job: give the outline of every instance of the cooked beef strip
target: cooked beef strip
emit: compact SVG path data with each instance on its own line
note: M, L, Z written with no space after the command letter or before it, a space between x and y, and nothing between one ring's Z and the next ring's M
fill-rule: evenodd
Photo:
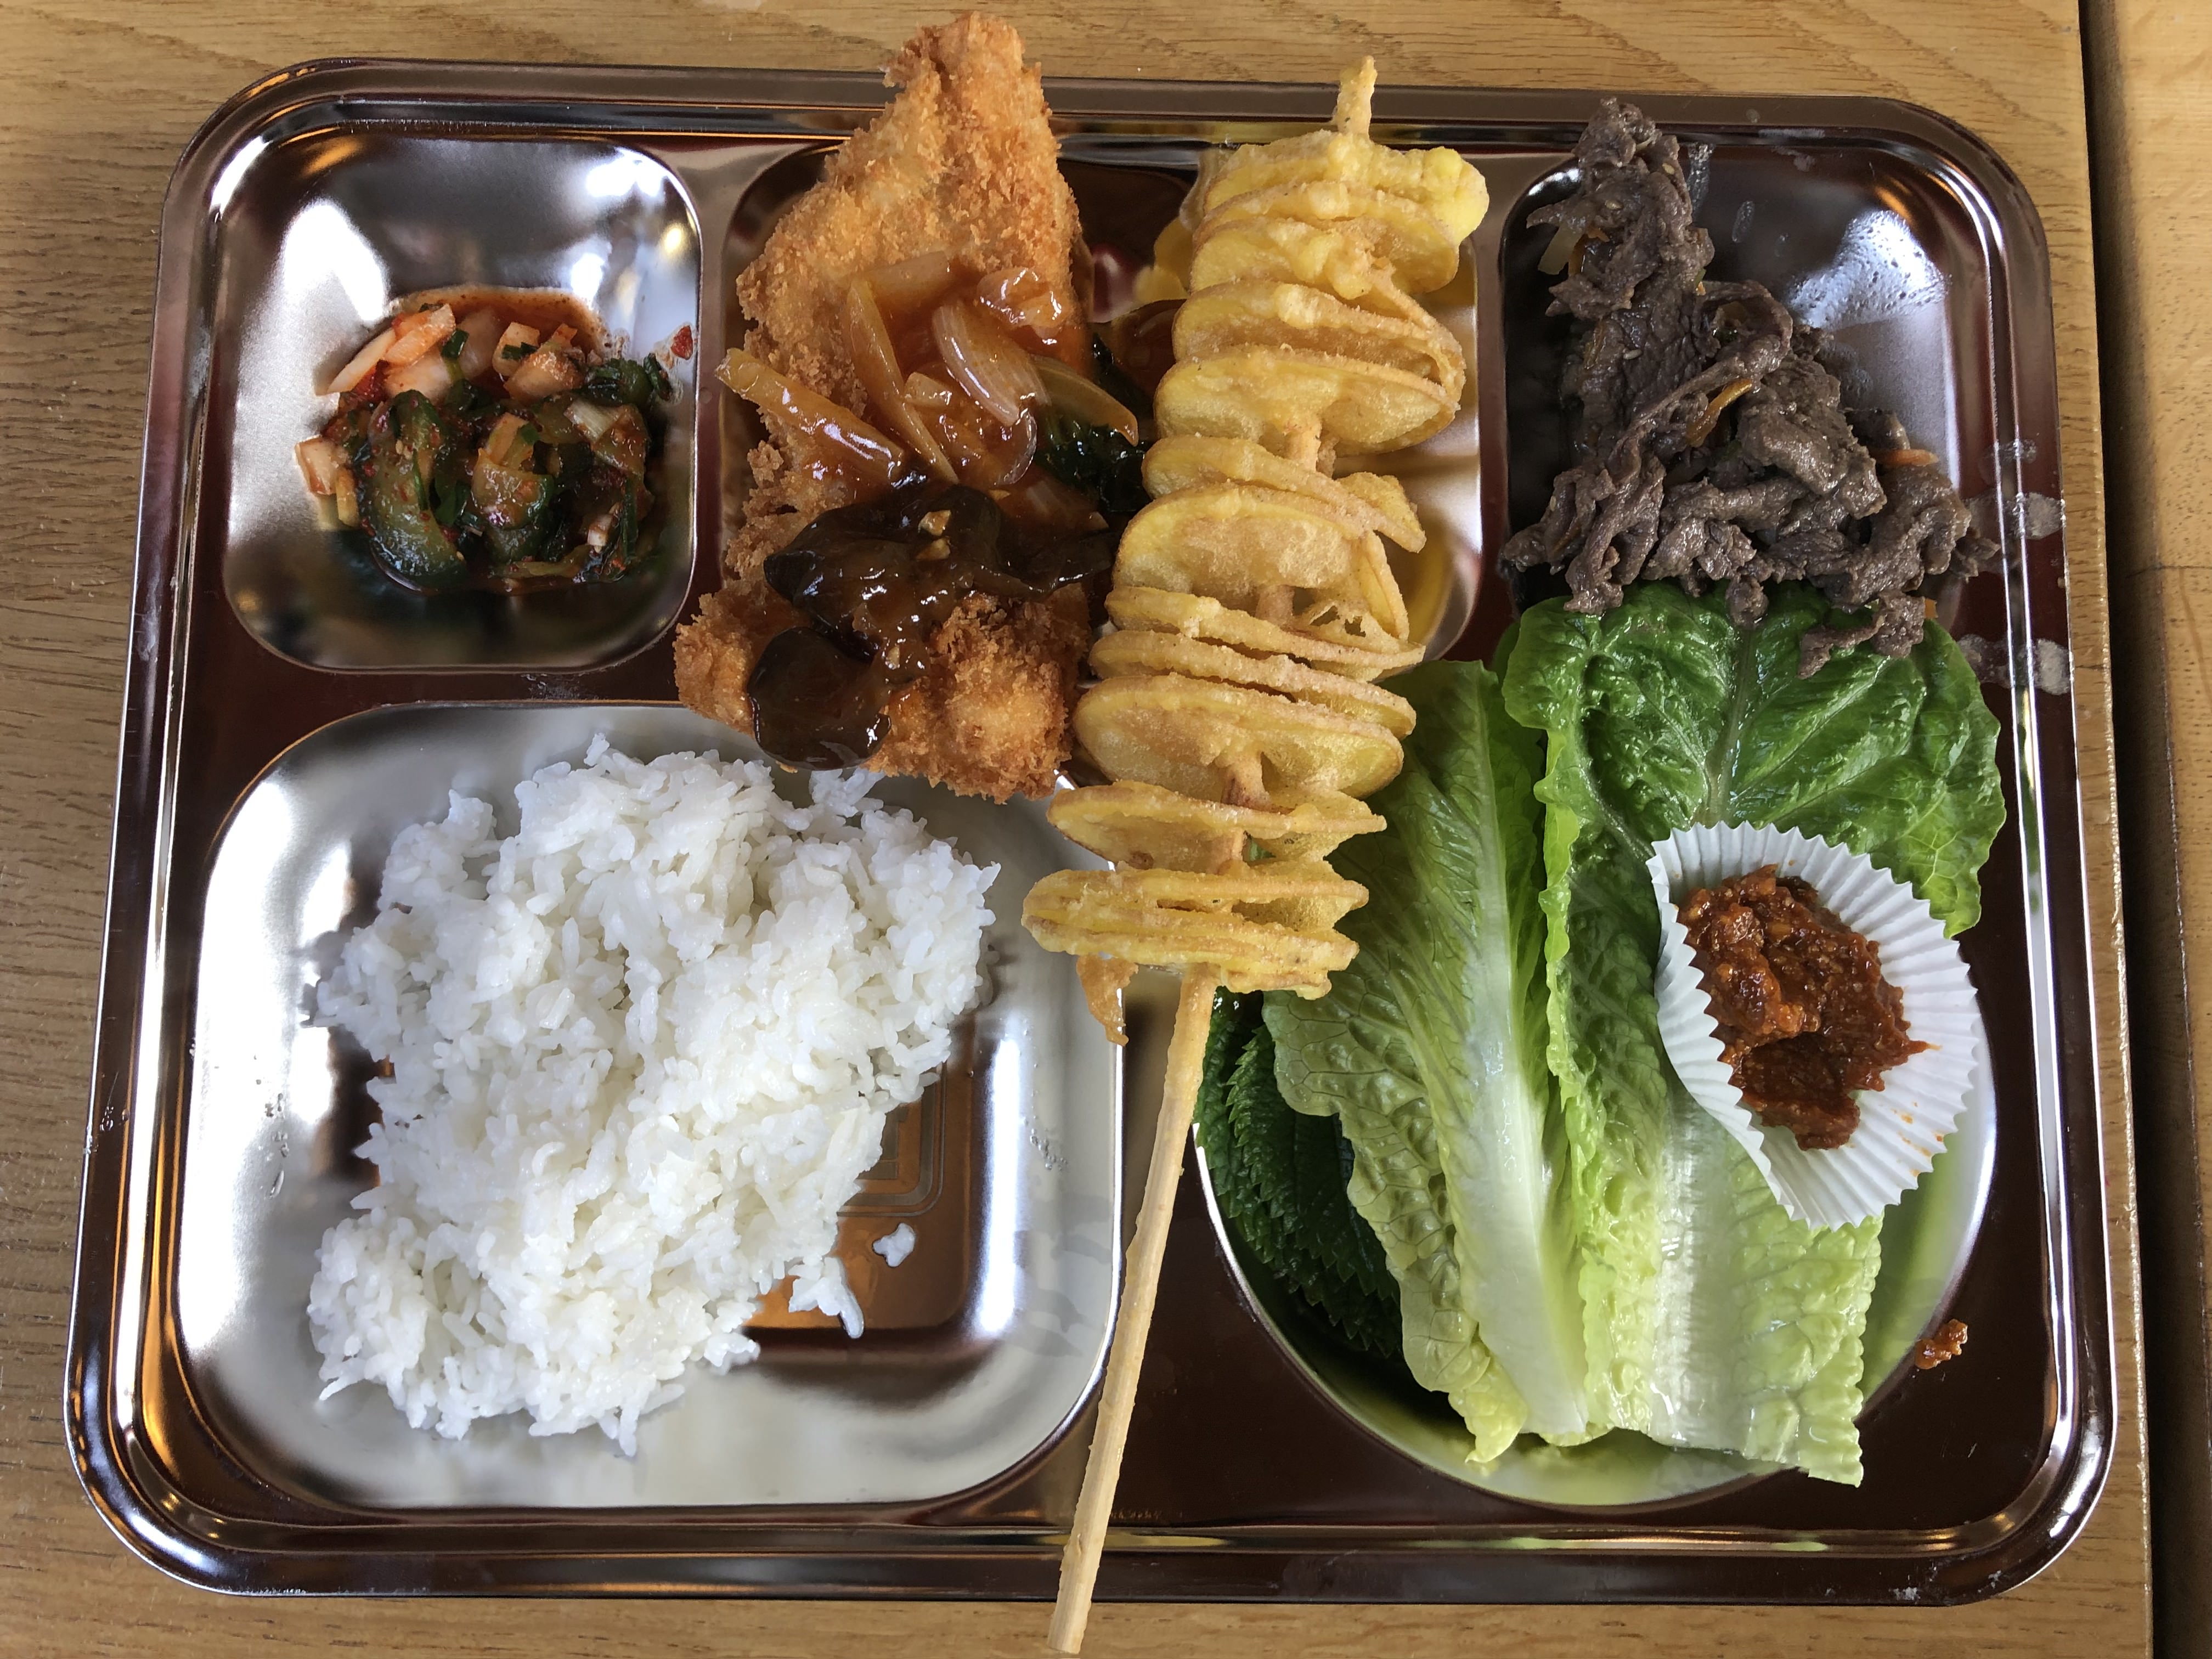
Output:
M1835 650L1869 641L1884 655L1905 655L1920 639L1923 587L1933 577L1973 575L1997 556L1997 547L1974 530L1954 488L1887 412L1846 410L1838 378L1821 359L1823 343L1759 283L1705 282L1714 246L1695 222L1693 182L1710 161L1703 147L1683 148L1632 108L1608 98L1576 145L1580 181L1572 195L1528 216L1573 241L1568 272L1553 288L1550 312L1575 319L1581 337L1563 373L1562 398L1573 410L1574 465L1559 475L1543 518L1514 535L1500 556L1504 569L1565 568L1571 611L1595 615L1617 606L1629 581L1672 579L1694 595L1726 581L1731 618L1748 627L1765 614L1767 581L1804 579L1850 616L1804 635L1799 672L1814 674Z

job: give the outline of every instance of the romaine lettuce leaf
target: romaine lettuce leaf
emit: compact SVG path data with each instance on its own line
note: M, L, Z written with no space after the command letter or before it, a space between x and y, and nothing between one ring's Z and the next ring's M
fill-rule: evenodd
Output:
M1352 1202L1375 1229L1400 1283L1407 1361L1419 1381L1447 1395L1474 1436L1478 1461L1499 1456L1524 1428L1565 1438L1582 1438L1588 1419L1564 1127L1546 1057L1542 866L1534 785L1540 763L1534 737L1506 717L1495 678L1479 665L1435 662L1393 681L1419 714L1401 775L1373 800L1389 829L1345 844L1332 861L1371 895L1343 924L1361 951L1318 1001L1270 994L1266 1010L1284 1097L1297 1110L1337 1115L1354 1152Z
M1861 1336L1879 1258L1879 1220L1819 1233L1789 1218L1744 1154L1679 1087L1659 1038L1651 979L1658 939L1656 908L1644 867L1651 841L1692 822L1778 823L1850 846L1912 885L1954 934L1979 915L1978 872L2003 817L1991 717L1954 642L1934 626L1909 659L1841 652L1812 679L1797 678L1797 639L1827 608L1809 589L1782 586L1759 628L1734 628L1720 593L1692 600L1671 584L1639 584L1604 617L1572 616L1554 600L1522 617L1503 666L1508 711L1548 739L1544 801L1550 1055L1571 1142L1592 1418L1680 1443L1731 1449L1856 1484Z

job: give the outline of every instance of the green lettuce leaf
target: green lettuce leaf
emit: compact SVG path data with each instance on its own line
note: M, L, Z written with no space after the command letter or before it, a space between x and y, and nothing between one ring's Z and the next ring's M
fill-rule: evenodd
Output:
M1604 617L1572 616L1554 600L1522 617L1504 664L1504 702L1512 716L1548 739L1543 781L1549 1049L1571 1142L1593 1423L1633 1427L1667 1442L1729 1449L1856 1484L1862 1335L1879 1258L1879 1219L1820 1233L1789 1219L1747 1157L1682 1091L1662 1050L1652 988L1659 919L1644 866L1651 842L1691 823L1777 823L1852 847L1914 887L1954 934L1979 915L1978 872L2003 817L1991 717L1955 644L1935 626L1908 659L1844 651L1811 679L1797 678L1798 640L1828 609L1809 589L1782 587L1759 628L1734 628L1720 593L1692 600L1671 584L1641 584Z
M1533 792L1540 762L1533 736L1506 717L1496 679L1480 665L1435 662L1392 682L1418 711L1401 775L1373 800L1389 829L1346 843L1332 861L1371 895L1343 924L1360 953L1317 1001L1270 994L1266 1007L1283 1096L1297 1110L1336 1115L1353 1150L1351 1200L1380 1239L1400 1286L1405 1358L1416 1379L1448 1396L1472 1433L1480 1462L1499 1456L1524 1428L1562 1438L1582 1438L1588 1419L1565 1129L1547 1059L1540 820Z

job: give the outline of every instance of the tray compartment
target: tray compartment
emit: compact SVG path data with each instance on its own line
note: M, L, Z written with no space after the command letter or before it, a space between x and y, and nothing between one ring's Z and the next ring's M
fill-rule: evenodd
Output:
M926 1503L985 1483L1024 1460L1073 1417L1102 1364L1114 1297L1117 1066L1069 975L1018 927L1018 894L1066 856L1039 809L1000 811L902 779L878 786L878 798L915 811L979 862L1001 866L986 945L994 988L944 1079L889 1128L885 1158L848 1215L840 1245L870 1324L859 1341L786 1315L756 1362L721 1375L694 1365L681 1400L641 1419L635 1459L623 1459L596 1432L533 1439L519 1415L479 1423L457 1443L410 1428L380 1387L360 1384L324 1402L303 1312L319 1243L374 1173L352 1154L371 1118L364 1057L339 1035L311 1024L313 987L329 971L345 933L373 915L384 856L400 828L444 814L449 788L492 801L511 830L514 782L555 760L577 761L597 732L640 758L682 750L756 756L726 727L666 706L477 704L397 708L355 716L319 731L283 755L243 797L215 854L199 951L198 1000L175 1272L175 1334L185 1381L230 1455L270 1485L328 1503L380 1510L497 1505L532 1508ZM915 1252L895 1272L867 1249L902 1218L914 1224Z
M227 594L241 623L270 649L306 665L330 668L586 667L629 653L668 626L685 597L691 564L693 368L679 362L656 489L657 551L624 581L512 596L483 591L423 596L395 583L375 565L362 537L324 529L301 483L292 447L322 426L336 403L314 393L407 293L459 285L557 289L590 307L617 347L649 351L697 321L701 251L690 201L673 172L641 149L595 139L461 137L356 131L338 125L236 151L214 235L217 282L203 533L220 553Z
M1939 177L1897 158L1809 135L1782 145L1722 142L1712 154L1697 222L1712 234L1716 280L1762 282L1800 318L1822 329L1850 362L1843 377L1847 404L1885 407L1900 416L1917 444L1936 452L1970 504L1979 499L1984 532L1997 533L1991 339L1985 252L1972 213ZM1499 252L1508 408L1511 523L1534 523L1546 507L1553 477L1569 462L1567 423L1558 394L1571 319L1547 313L1553 277L1538 270L1553 231L1527 224L1528 214L1570 193L1571 174L1556 170L1539 178L1509 209Z

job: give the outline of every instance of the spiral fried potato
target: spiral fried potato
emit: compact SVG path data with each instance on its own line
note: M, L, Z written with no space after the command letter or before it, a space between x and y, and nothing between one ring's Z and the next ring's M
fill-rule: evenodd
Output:
M1115 584L1179 591L1209 598L1311 636L1348 643L1402 642L1408 625L1403 601L1380 538L1306 495L1253 483L1195 483L1152 501L1125 529L1113 574Z
M1068 839L1128 869L1218 870L1245 860L1253 849L1275 859L1324 859L1350 836L1380 830L1383 822L1363 801L1338 793L1284 792L1267 808L1242 807L1192 799L1154 785L1127 781L1061 793L1048 810L1048 819Z
M1413 297L1448 283L1486 202L1481 177L1454 151L1395 152L1368 137L1372 63L1346 75L1328 130L1235 152L1206 176L1191 246L1189 292L1174 323L1175 360L1154 399L1160 436L1144 463L1150 503L1124 531L1106 610L1114 626L1091 654L1099 681L1077 704L1073 722L1079 748L1114 782L1063 793L1049 809L1055 826L1116 867L1054 873L1030 890L1023 920L1041 945L1081 956L1095 1008L1118 1031L1112 997L1136 964L1211 970L1232 990L1285 989L1318 997L1357 950L1337 925L1367 894L1326 862L1345 839L1383 827L1360 799L1396 775L1413 708L1375 681L1420 659L1383 539L1418 552L1424 532L1397 481L1364 471L1334 477L1339 456L1401 449L1437 432L1456 414L1467 374L1459 343Z

